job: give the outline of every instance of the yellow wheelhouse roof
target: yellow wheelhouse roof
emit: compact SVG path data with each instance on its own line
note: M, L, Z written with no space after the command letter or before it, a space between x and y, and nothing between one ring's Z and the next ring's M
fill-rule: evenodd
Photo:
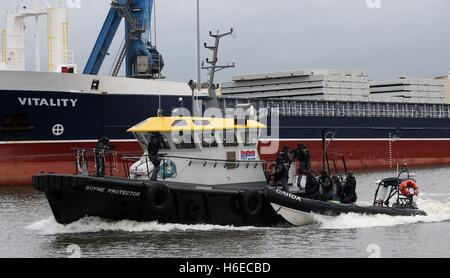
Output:
M232 118L215 118L193 117L153 117L144 121L129 129L128 132L137 133L156 132L167 133L171 132L188 131L194 132L199 131L222 130L256 129L265 129L266 126L254 120L247 120L245 124L237 124L243 121L236 121Z

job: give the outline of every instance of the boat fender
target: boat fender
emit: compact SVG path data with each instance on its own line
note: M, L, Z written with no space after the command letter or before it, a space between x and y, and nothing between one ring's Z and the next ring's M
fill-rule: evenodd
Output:
M251 217L258 215L261 211L263 203L263 201L262 197L260 193L256 191L246 191L242 193L240 201L240 206L244 214Z
M154 183L148 187L146 197L147 203L150 210L154 212L162 212L164 211L170 206L172 199L171 193L169 189L165 184L159 183Z
M410 197L412 195L418 196L419 194L419 190L417 184L412 180L406 180L401 183L399 188L402 195L406 197ZM410 189L414 189L414 193L412 193L411 194Z

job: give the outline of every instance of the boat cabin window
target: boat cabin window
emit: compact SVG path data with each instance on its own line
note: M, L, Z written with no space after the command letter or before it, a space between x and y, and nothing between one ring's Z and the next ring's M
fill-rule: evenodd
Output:
M240 139L239 141L241 144L242 142L244 146L256 146L258 142L258 131L256 130L251 130L247 129L244 131L240 131L239 134Z
M174 127L182 127L187 126L187 122L185 120L181 119L182 120L175 120L172 124L171 126Z
M135 133L135 137L136 137L139 143L144 150L147 150L148 148L148 142L150 138L150 133ZM163 134L161 134L161 135L163 139L163 144L162 149L168 150L170 147L169 143L165 135Z
M174 144L177 149L196 149L196 145L193 138L191 134L185 134L181 131L180 131L177 136L172 135L172 140Z
M193 121L194 125L199 126L207 126L211 125L210 121L206 120L195 120Z
M222 135L223 137L223 143L224 147L235 147L239 146L239 142L236 134L236 130L234 131L228 130L224 130Z
M216 134L213 132L207 133L209 132L204 132L202 135L202 147L205 148L217 148L218 146L218 144L216 138Z

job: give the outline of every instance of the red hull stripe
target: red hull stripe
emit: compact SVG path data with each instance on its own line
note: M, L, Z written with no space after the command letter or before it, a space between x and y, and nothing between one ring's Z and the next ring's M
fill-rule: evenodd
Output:
M59 144L78 143L95 143L99 140L72 140L68 141L56 140L50 140L48 141L0 141L0 145L19 144ZM128 140L111 140L111 142L116 143L136 142L138 141L135 139L130 139Z
M419 139L409 140L368 140L364 139L356 140L342 140L334 140L327 151L334 153L339 153L345 156L348 168L355 171L360 170L386 169L407 163L412 167L446 165L450 164L450 140ZM24 144L9 143L0 145L0 186L30 185L32 176L42 171L57 173L74 173L74 153L70 150L76 147L93 148L96 140L86 142L72 141L67 143L57 142L49 143L45 142ZM299 143L305 143L312 153L313 167L319 170L321 158L321 144L320 140L293 139L295 140L282 140L277 147L281 148L287 144L293 150ZM120 160L122 154L141 155L142 150L137 141L123 142L117 140L113 142L119 154L119 176L124 171ZM261 159L274 159L273 155L261 155ZM336 158L337 166L341 165Z

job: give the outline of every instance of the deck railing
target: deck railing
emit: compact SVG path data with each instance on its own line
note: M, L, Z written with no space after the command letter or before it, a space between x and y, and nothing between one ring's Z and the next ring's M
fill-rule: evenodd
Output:
M328 101L311 101L289 100L279 100L273 99L259 100L237 99L224 98L220 100L224 109L235 107L238 104L248 104L252 105L257 109L271 108L281 116L305 116L328 117L367 117L390 118L425 118L450 119L450 105L446 104L422 104L400 103L366 102L350 102Z
M118 171L117 156L117 152L108 150L100 149L73 148L72 150L75 152L75 174L80 175L95 176L93 175L102 176L108 175L110 176L114 176L114 172Z

